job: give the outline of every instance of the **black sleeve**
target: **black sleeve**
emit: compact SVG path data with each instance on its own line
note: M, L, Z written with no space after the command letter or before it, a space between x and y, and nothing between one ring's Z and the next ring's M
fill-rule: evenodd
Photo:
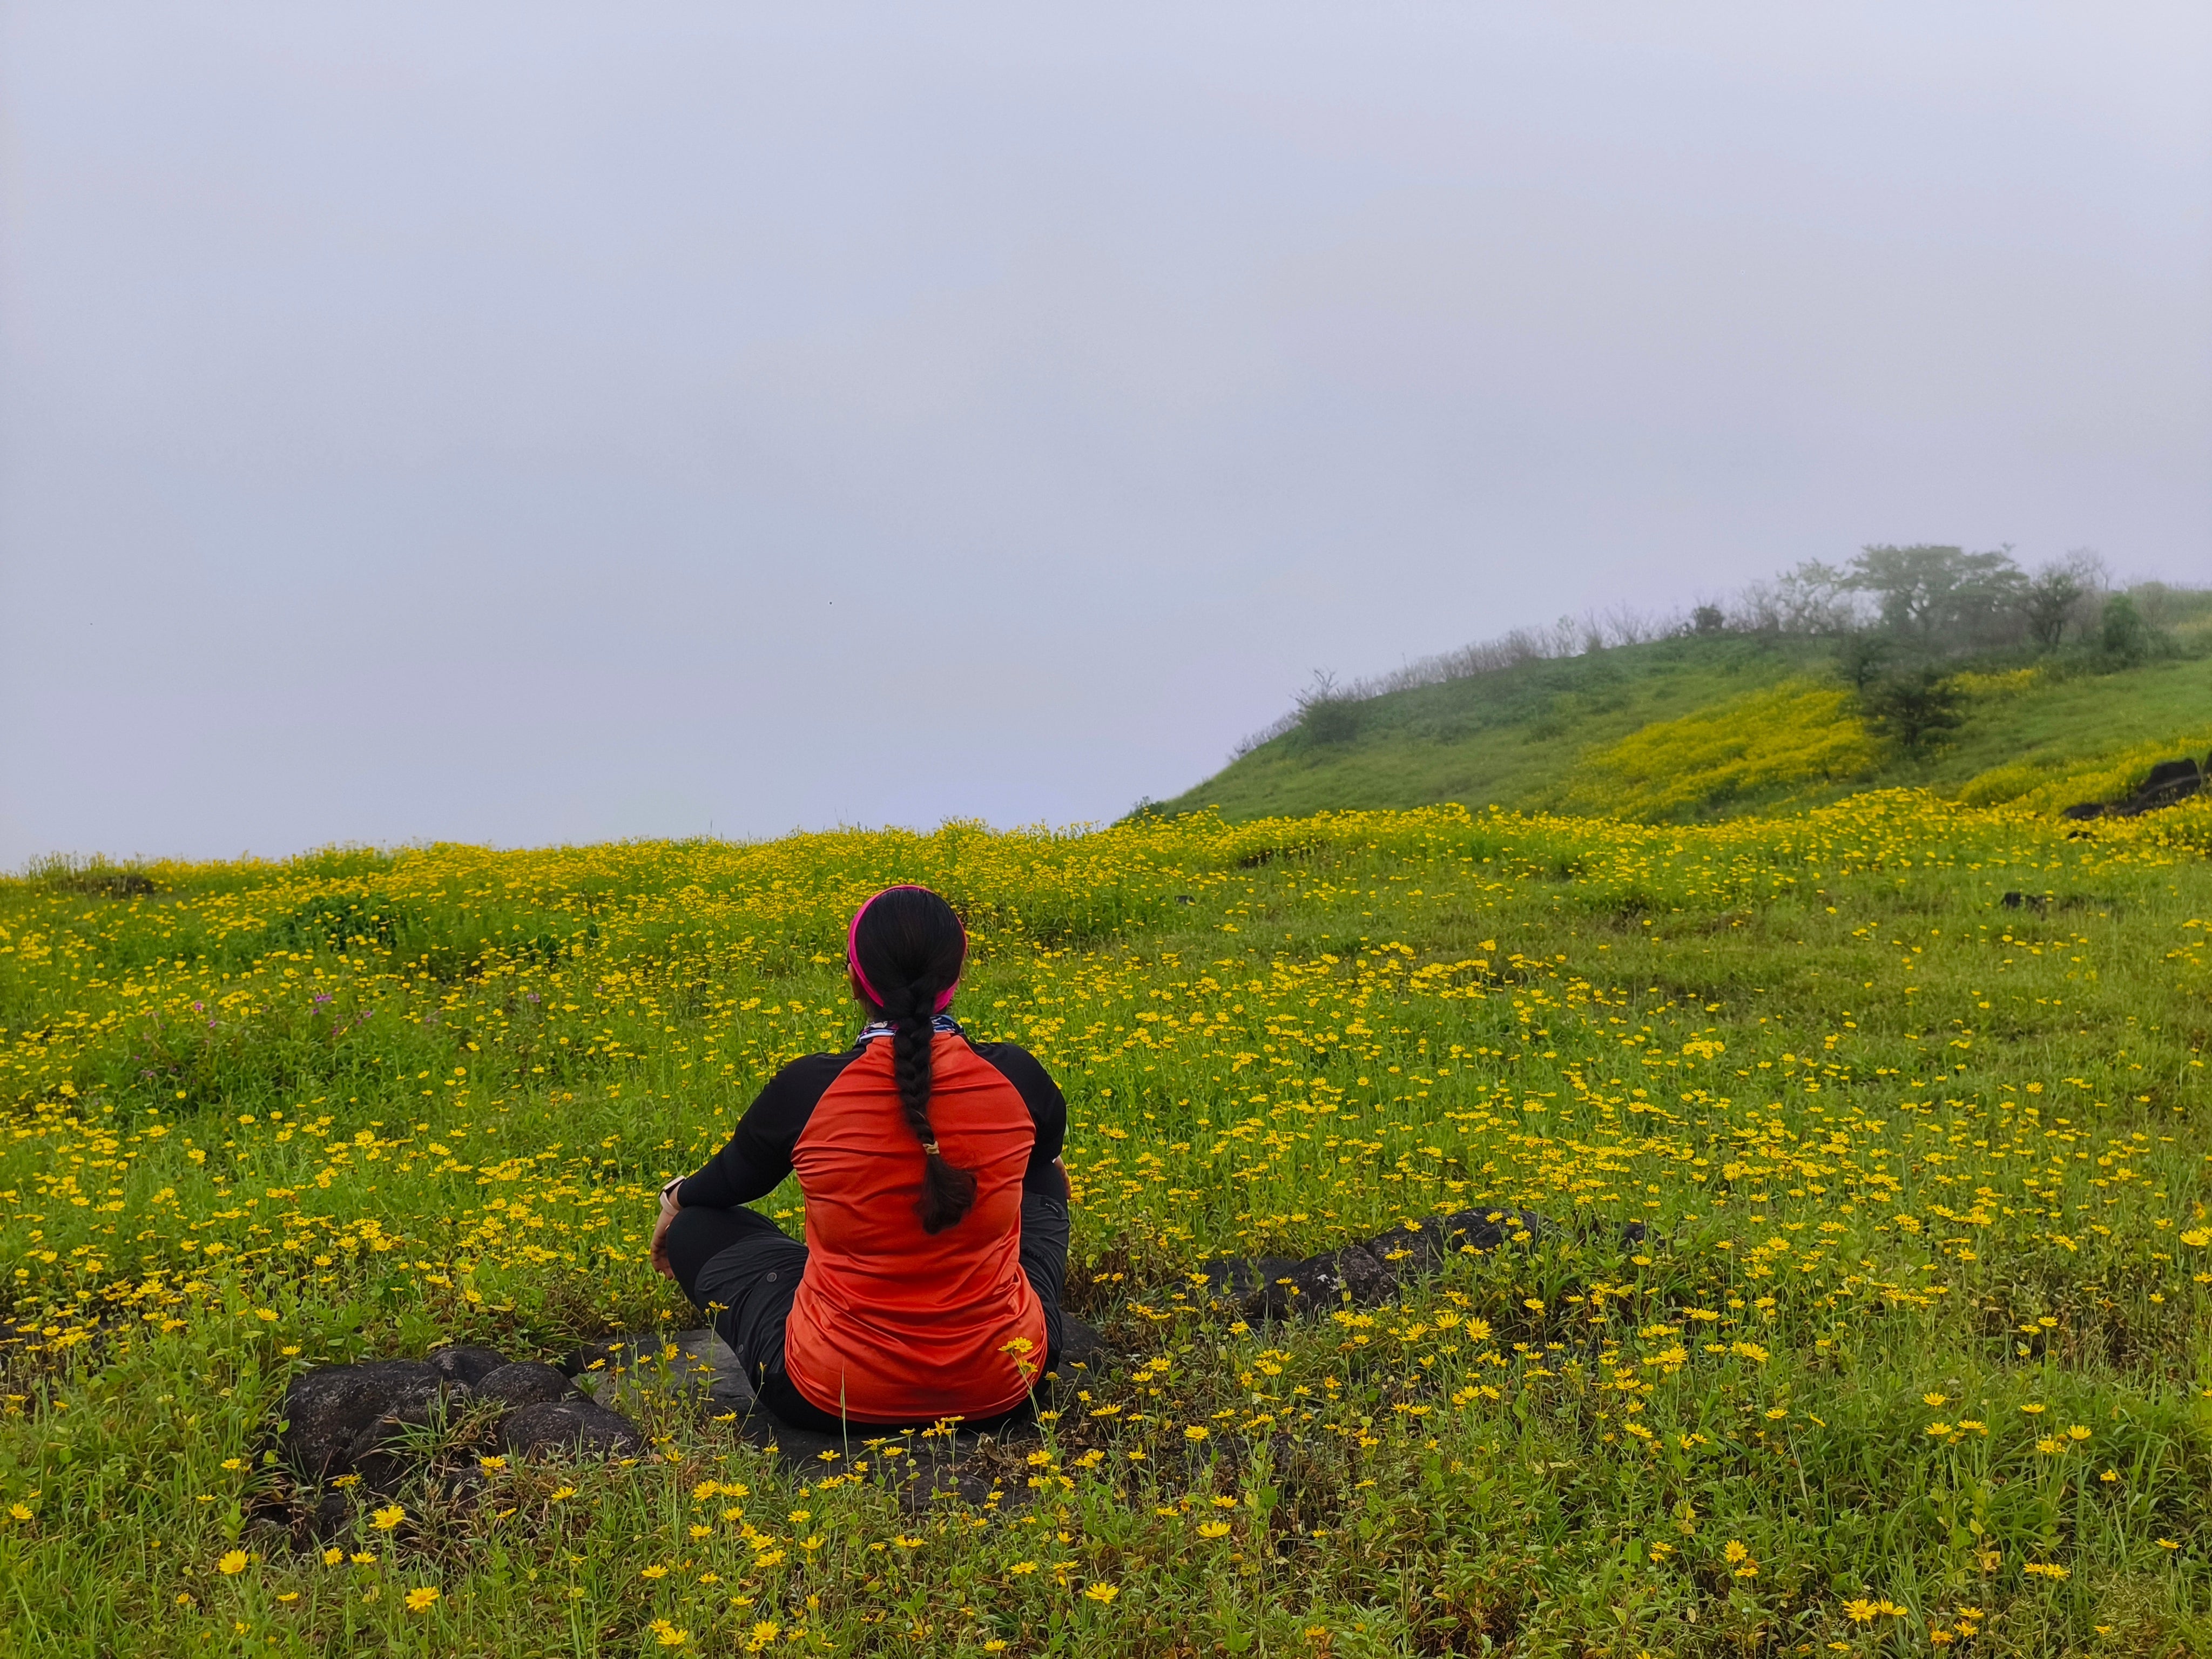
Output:
M1023 1189L1064 1199L1066 1190L1061 1175L1054 1166L1063 1152L1066 1124L1066 1105L1060 1091L1043 1066L1025 1049L1012 1042L973 1043L975 1051L1015 1085L1028 1108L1036 1127L1036 1139Z
M788 1063L774 1077L748 1109L726 1146L677 1189L680 1206L731 1208L769 1194L791 1173L795 1145L825 1090L858 1054L858 1049L840 1054L808 1055Z

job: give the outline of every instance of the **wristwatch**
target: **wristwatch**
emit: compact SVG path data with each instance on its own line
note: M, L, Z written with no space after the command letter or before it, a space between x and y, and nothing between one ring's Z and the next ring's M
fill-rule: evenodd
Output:
M659 1197L665 1202L676 1200L676 1194L686 1177L678 1176L673 1177L665 1183L659 1190Z

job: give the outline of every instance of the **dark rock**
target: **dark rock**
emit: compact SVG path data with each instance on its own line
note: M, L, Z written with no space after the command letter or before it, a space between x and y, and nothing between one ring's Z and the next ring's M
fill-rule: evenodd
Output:
M652 1331L586 1346L568 1354L556 1368L569 1376L574 1385L601 1404L635 1415L647 1413L648 1401L720 1422L750 1411L753 1401L752 1382L742 1360L711 1327L676 1332Z
M412 1460L404 1455L404 1443L410 1431L428 1429L439 1415L447 1395L446 1386L433 1376L397 1380L380 1412L358 1431L347 1449L346 1459L350 1472L359 1475L364 1490L380 1492L392 1491L407 1472Z
M1299 1264L1293 1258L1271 1255L1255 1258L1218 1258L1202 1263L1191 1272L1196 1288L1209 1297L1224 1298L1241 1304L1260 1292L1264 1286L1286 1275Z
M537 1362L519 1362L504 1364L481 1376L471 1384L471 1394L475 1399L497 1401L512 1409L572 1397L577 1393L568 1377L552 1365Z
M794 1471L811 1468L818 1471L835 1467L831 1461L822 1458L823 1452L835 1453L841 1460L849 1451L856 1451L865 1440L879 1435L879 1430L856 1431L848 1442L846 1436L787 1425L763 1409L756 1409L740 1425L741 1437L756 1446L776 1450L783 1465Z
M751 1409L754 1398L752 1381L744 1363L713 1328L676 1333L647 1351L661 1355L665 1362L662 1374L712 1417L731 1413L742 1416ZM678 1351L674 1358L667 1358L667 1349L672 1345Z
M1437 1219L1449 1253L1488 1251L1508 1243L1528 1243L1557 1231L1551 1220L1534 1212L1511 1208L1488 1208L1462 1212Z
M129 898L149 895L156 890L154 882L141 872L131 871L106 871L95 869L67 873L52 883L63 890L113 898Z
M1260 1289L1247 1305L1254 1316L1279 1319L1296 1314L1313 1316L1342 1304L1346 1285L1339 1270L1340 1252L1321 1255L1297 1263ZM1370 1274L1377 1265L1370 1259L1367 1268Z
M308 1480L324 1481L344 1474L358 1477L361 1493L391 1492L417 1470L427 1447L408 1443L418 1432L441 1425L448 1404L480 1400L507 1411L499 1428L502 1446L518 1454L556 1448L637 1455L644 1450L643 1440L629 1420L580 1393L558 1370L538 1363L509 1364L489 1348L453 1347L440 1351L430 1363L389 1360L321 1368L300 1374L288 1388L280 1447L287 1462ZM333 1494L321 1501L305 1523L319 1537L326 1537L351 1525L355 1494Z
M1333 1265L1337 1279L1356 1306L1373 1306L1389 1299L1398 1289L1399 1276L1394 1266L1367 1243L1356 1243L1343 1247L1334 1253Z
M2070 805L2063 810L2062 817L2069 820L2088 820L2104 816L2107 809L2105 803L2092 801Z
M472 1499L489 1484L483 1470L477 1467L462 1467L436 1472L433 1488L447 1502L459 1503Z
M325 1543L346 1533L353 1524L355 1512L353 1502L343 1492L332 1492L323 1497L308 1516L307 1528L311 1537L319 1543Z
M1419 1222L1406 1221L1367 1242L1365 1247L1401 1279L1425 1275L1437 1270L1448 1256L1467 1242L1474 1212L1465 1212L1460 1217L1432 1217Z
M323 1480L351 1471L357 1443L374 1443L374 1431L391 1411L436 1391L440 1379L429 1365L410 1361L373 1361L362 1364L316 1368L296 1376L287 1388L279 1448L285 1461L307 1480Z
M425 1361L445 1382L471 1387L482 1378L507 1364L503 1355L487 1347L459 1344L434 1351Z
M499 1425L502 1448L513 1455L526 1457L537 1453L580 1451L599 1455L640 1455L646 1450L644 1439L627 1418L579 1394L569 1397L526 1405L510 1413Z
M860 1452L859 1459L870 1462L869 1475L896 1492L902 1512L914 1517L925 1514L945 1498L981 1507L998 1488L1002 1508L1021 1506L1035 1490L1027 1486L1028 1468L1014 1449L1036 1443L1042 1433L1034 1422L1021 1422L987 1433L961 1432L949 1437L925 1433L903 1437L896 1458L882 1455L890 1447Z
M1202 1296L1252 1319L1280 1319L1297 1313L1310 1315L1343 1305L1370 1306L1390 1298L1404 1283L1434 1273L1455 1254L1490 1250L1509 1242L1524 1243L1557 1230L1550 1221L1533 1212L1514 1209L1477 1210L1401 1223L1376 1237L1302 1261L1274 1256L1213 1259L1190 1273Z
M1644 1244L1649 1240L1650 1233L1648 1226L1643 1221L1631 1221L1623 1227L1621 1234L1621 1242L1624 1247Z
M2193 757L2154 765L2147 778L2122 802L2100 805L2095 812L2089 810L2092 803L2066 809L2066 817L2103 816L2131 817L2170 806L2198 793L2204 787L2207 773Z
M588 1373L610 1371L634 1364L639 1352L651 1351L658 1346L658 1333L633 1338L617 1338L583 1343L554 1363L555 1368L572 1379Z
M1105 1351L1102 1334L1097 1328L1063 1310L1061 1349L1059 1358L1060 1368L1065 1371L1092 1365L1104 1356Z

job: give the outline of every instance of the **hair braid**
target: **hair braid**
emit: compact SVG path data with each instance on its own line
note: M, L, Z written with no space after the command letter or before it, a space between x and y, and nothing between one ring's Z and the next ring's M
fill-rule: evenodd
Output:
M949 905L927 889L892 889L871 903L856 932L855 945L864 957L869 980L883 998L883 1014L893 1025L893 1071L904 1117L926 1153L922 1191L915 1208L926 1232L933 1235L958 1224L974 1205L977 1182L973 1171L954 1166L939 1152L929 1115L934 1036L934 1009L939 994L957 981L964 956L965 936Z
M971 1171L953 1166L940 1152L929 1116L934 1030L926 998L916 997L896 1013L885 1010L894 1022L893 1055L894 1073L905 1118L925 1152L923 1191L916 1207L925 1231L933 1235L951 1227L965 1216L974 1203L977 1181Z

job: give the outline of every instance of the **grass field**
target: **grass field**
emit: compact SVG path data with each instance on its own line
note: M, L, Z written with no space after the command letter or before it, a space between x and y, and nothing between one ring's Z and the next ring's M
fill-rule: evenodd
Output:
M1879 741L1845 706L1811 720L1808 697L1850 702L1834 675L1831 645L1791 635L1684 637L1559 659L1382 696L1352 705L1342 740L1321 744L1296 731L1265 744L1161 807L1170 812L1214 808L1231 821L1345 808L1405 809L1443 803L1684 821L1823 805L1871 787L1918 787L1982 805L2031 795L2047 811L2142 775L2151 761L2212 750L2212 661L2200 634L2187 635L2185 653L2118 672L2004 663L1964 677L1964 724L1923 754Z
M501 854L452 847L258 864L61 869L0 886L0 1228L15 1316L0 1332L0 1565L9 1650L42 1654L580 1653L1804 1655L2197 1653L2212 1650L2212 1133L2203 1050L2212 1030L2212 803L2068 835L2035 815L1902 793L1688 829L1440 809L1258 821L1148 820L1094 834L881 833ZM1064 1082L1079 1208L1073 1296L1116 1354L1004 1468L1001 1499L913 1514L843 1462L794 1476L720 1423L669 1413L635 1462L501 1467L468 1504L410 1492L371 1506L331 1557L253 1524L287 1477L266 1458L286 1376L304 1364L472 1339L547 1358L585 1336L695 1322L642 1261L654 1185L702 1158L781 1060L848 1040L841 929L856 900L895 877L939 885L968 915L978 953L957 1011L980 1033L1027 1042ZM1400 1220L1488 1204L1527 1206L1557 1223L1378 1308L1265 1328L1202 1304L1187 1269L1218 1250L1325 1249Z

